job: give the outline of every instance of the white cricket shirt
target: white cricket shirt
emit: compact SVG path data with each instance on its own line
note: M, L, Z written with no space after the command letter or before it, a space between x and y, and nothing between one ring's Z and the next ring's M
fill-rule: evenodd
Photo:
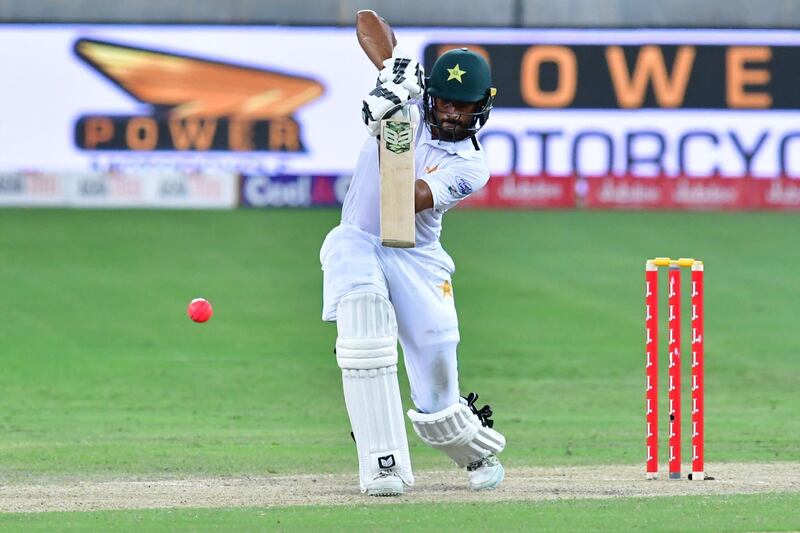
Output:
M486 163L482 147L476 149L470 138L455 143L432 139L428 126L422 120L417 128L415 150L415 176L428 184L432 192L435 207L416 213L416 245L421 246L438 240L441 233L442 217L445 212L473 192L483 187L489 179L489 169ZM353 225L373 235L380 236L380 182L378 156L378 141L373 137L368 137L361 149L353 176L342 209L342 223Z

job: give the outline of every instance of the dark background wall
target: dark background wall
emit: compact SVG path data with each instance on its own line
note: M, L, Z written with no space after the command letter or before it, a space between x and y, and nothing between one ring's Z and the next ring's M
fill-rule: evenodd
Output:
M356 10L367 8L375 9L394 25L429 26L553 27L746 27L793 28L800 27L800 0L494 0L478 1L456 0L202 0L131 0L120 2L101 0L0 0L0 22L103 22L261 24L310 25L352 25Z

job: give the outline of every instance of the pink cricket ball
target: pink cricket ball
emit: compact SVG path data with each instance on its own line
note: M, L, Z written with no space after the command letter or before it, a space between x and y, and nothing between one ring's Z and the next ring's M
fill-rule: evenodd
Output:
M187 309L187 313L190 319L197 323L201 323L205 322L211 318L213 314L213 309L210 303L206 300L202 298L195 298L190 303Z

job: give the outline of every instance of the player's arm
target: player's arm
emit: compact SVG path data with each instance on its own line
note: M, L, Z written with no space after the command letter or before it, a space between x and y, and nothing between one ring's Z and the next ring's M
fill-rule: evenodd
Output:
M432 208L439 212L443 213L456 205L462 200L474 192L484 187L488 181L490 172L484 161L460 161L426 174L415 182L415 208L417 212L428 208Z
M402 108L409 99L419 98L424 93L424 68L413 59L395 55L396 40L393 32L386 21L371 10L360 10L357 15L356 21L357 37L359 43L369 59L378 68L379 73L376 85L362 101L362 119L371 136L378 136L381 120L392 115ZM419 122L418 109L413 105L409 110L413 122Z
M383 62L392 56L393 50L397 43L395 36L391 28L386 21L375 12L371 10L360 10L357 14L356 20L357 40L367 56L379 71L383 68Z
M424 210L433 208L434 202L432 192L429 185L422 179L415 180L415 213L417 213Z

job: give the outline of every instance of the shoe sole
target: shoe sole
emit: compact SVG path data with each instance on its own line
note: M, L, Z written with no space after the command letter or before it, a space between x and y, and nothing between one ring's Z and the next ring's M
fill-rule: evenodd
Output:
M376 489L368 489L367 495L371 496L380 497L385 497L400 496L404 493L402 489L382 488Z
M370 496L383 497L399 496L403 494L404 490L402 482L398 479L396 481L388 483L376 483L372 486L367 488L366 494Z

